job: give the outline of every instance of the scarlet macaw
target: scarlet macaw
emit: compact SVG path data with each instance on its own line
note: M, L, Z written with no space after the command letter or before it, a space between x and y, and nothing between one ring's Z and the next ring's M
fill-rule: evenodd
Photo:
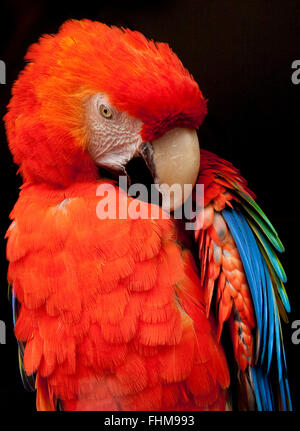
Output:
M223 410L232 408L231 395L238 391L239 409L292 409L279 314L285 319L290 308L284 285L286 276L274 250L284 251L275 229L254 200L254 196L236 168L208 151L200 150L195 130L200 126L206 115L206 102L197 84L167 44L150 42L139 32L107 26L99 22L70 20L63 24L57 35L47 35L30 47L26 57L28 63L16 82L5 119L10 149L23 177L19 198L11 214L12 223L7 233L8 280L11 285L16 338L19 344L20 369L25 386L37 389L37 408L53 410L59 407L68 410ZM98 185L110 184L118 192L117 184L108 178L107 172L126 173L126 162L137 156L144 157L158 184L204 184L204 206L198 201L197 229L188 232L175 218L164 217L165 211L159 208L159 217L119 217L100 220L95 209L103 197L97 196ZM225 321L231 336L235 361L223 350L221 337ZM127 210L134 199L120 191L114 205L118 208L125 204ZM151 203L140 203L146 212L151 208ZM182 202L172 202L169 209L180 206Z

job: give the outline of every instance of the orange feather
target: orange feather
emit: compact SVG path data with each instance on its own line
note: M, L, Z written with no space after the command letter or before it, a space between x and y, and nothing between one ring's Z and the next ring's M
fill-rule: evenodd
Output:
M149 41L139 33L107 26L100 23L84 20L66 22L56 36L43 36L38 43L31 46L26 56L27 64L13 88L13 95L5 119L10 148L24 181L19 198L11 214L13 222L7 234L7 257L10 262L8 276L20 308L15 330L17 338L25 343L24 367L27 374L36 373L37 409L54 409L57 402L64 409L100 410L135 409L147 410L222 409L226 407L229 376L225 356L217 338L217 329L213 320L206 317L203 293L193 258L178 244L175 223L164 218L160 210L158 219L98 219L96 210L101 197L97 197L97 186L109 182L100 178L98 171L86 148L87 131L84 125L84 104L93 93L106 93L115 107L142 121L141 137L149 141L176 127L198 128L206 115L206 103L197 84L168 45ZM132 199L122 192L116 202L117 215L120 205L128 208ZM141 203L144 213L149 212L150 206Z

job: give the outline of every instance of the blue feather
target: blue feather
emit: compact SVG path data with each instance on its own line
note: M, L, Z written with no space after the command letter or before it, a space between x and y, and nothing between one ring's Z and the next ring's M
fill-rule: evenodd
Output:
M267 290L266 288L267 293L268 309L269 318L268 333L268 347L267 368L267 372L269 372L271 364L273 352L274 338L274 330L275 326L274 315L273 307L274 309L273 297L273 293L271 281L266 271L266 267L264 264Z
M14 327L16 324L16 316L15 301L15 296L13 292L12 293L12 307L13 321Z
M289 409L292 410L292 404L291 397L290 393L289 384L287 377L286 376L284 380L285 384L285 387L287 395L287 397L289 405Z
M272 266L276 272L277 276L279 277L282 282L286 282L287 278L284 270L279 260L274 252L268 242L255 226L249 221L249 223L251 227L261 243Z
M253 387L257 405L258 412L263 410L262 407L261 398L258 384L256 375L256 371L254 367L251 367L250 370L250 375L253 383Z
M257 322L258 336L259 341L257 349L256 363L254 367L250 367L250 374L252 379L258 410L274 410L273 390L269 380L269 376L272 364L276 364L282 407L285 410L292 408L286 369L285 354L282 339L280 320L274 289L277 287L280 297L285 307L289 311L289 305L284 288L273 285L271 275L275 281L284 281L286 277L280 262L265 238L253 228L252 223L248 221L240 210L225 208L222 213L237 246L244 268L252 298ZM272 360L275 354L275 362Z
M264 309L263 330L263 336L262 349L260 363L262 364L265 358L266 351L269 357L269 353L268 332L269 325L272 325L272 320L269 319L268 300L268 289L262 287L266 285L267 281L266 272L265 274L263 263L261 257L262 256L259 256L259 260L261 271L261 276L262 278L261 283L263 295L264 306L263 311ZM272 343L272 339L271 337L271 341Z
M268 317L268 310L266 282L266 276L264 268L263 261L260 251L253 235L245 219L242 214L239 214L240 223L242 224L245 232L247 236L247 240L250 248L249 253L256 271L256 283L258 287L258 292L261 297L262 295L262 324L261 345L260 359L261 363L263 362L266 349L267 345L267 339Z
M256 281L251 264L251 261L249 257L250 252L248 248L247 240L241 231L242 227L239 221L236 211L229 209L224 209L222 212L226 222L227 223L235 241L241 257L243 263L251 294L253 301L256 316L257 320L259 340L261 335L262 329L262 319L261 321L262 311L261 295L258 294L257 289ZM259 345L258 348L259 351Z

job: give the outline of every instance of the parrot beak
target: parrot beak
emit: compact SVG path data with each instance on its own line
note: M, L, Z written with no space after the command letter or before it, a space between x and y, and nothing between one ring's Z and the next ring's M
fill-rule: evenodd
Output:
M198 177L200 166L200 147L196 131L185 128L174 128L166 133L161 137L149 143L144 143L141 154L145 161L153 176L156 187L162 195L162 208L166 211L173 211L180 207L189 197Z

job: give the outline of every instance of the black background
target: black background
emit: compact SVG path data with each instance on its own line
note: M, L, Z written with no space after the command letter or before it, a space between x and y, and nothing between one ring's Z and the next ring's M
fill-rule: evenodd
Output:
M204 96L208 98L208 115L199 133L202 146L215 152L234 163L241 171L257 195L259 202L275 226L286 248L282 260L288 276L287 288L292 306L289 324L283 327L287 354L289 375L295 409L299 409L300 401L298 385L300 378L299 364L300 358L300 345L293 345L291 341L291 323L300 318L300 300L298 276L299 266L298 248L299 244L298 185L299 162L298 149L300 122L300 86L291 84L292 62L300 58L300 1L232 0L212 0L134 1L93 1L71 2L2 0L0 8L0 59L5 61L7 69L7 84L0 86L0 117L4 115L10 95L11 85L24 65L23 58L28 47L43 33L55 33L62 22L69 18L88 18L141 31L149 38L169 43L199 84ZM13 163L8 149L3 125L1 121L0 153L1 190L0 211L1 264L0 319L5 321L7 329L7 345L0 345L0 410L33 411L35 407L34 395L24 391L18 372L16 343L13 334L10 306L7 301L5 243L2 239L9 224L8 216L17 198L21 180L16 174L17 168Z

